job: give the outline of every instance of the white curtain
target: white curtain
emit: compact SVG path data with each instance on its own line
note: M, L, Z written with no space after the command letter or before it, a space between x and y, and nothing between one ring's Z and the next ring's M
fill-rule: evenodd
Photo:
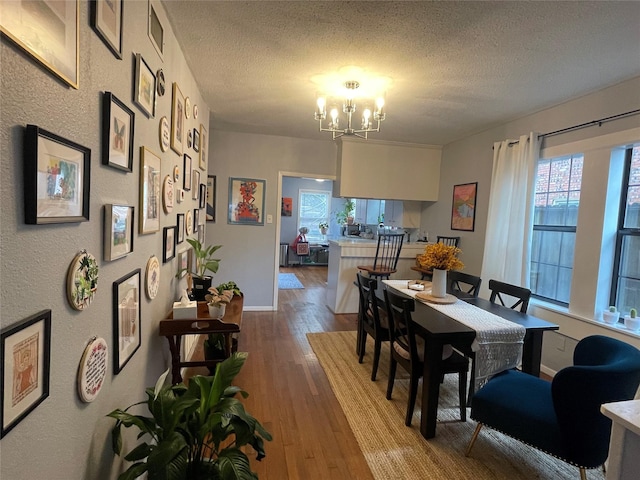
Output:
M532 237L533 211L533 198L535 175L535 168L539 155L541 142L537 133L532 132L528 135L523 135L517 140L507 140L495 143L492 176L482 271L481 276L483 280L482 296L488 298L488 282L492 279L527 287L529 286L530 266L530 249Z

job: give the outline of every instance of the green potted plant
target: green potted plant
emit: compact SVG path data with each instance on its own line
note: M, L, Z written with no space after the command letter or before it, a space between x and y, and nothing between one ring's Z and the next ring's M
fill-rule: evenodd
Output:
M195 267L190 271L187 269L180 269L176 275L178 278L183 272L187 271L188 278L187 280L192 296L194 300L203 301L206 294L212 283L212 276L206 275L206 272L217 273L219 266L220 258L214 258L214 253L223 245L212 245L206 248L199 240L192 238L185 239L193 248L195 260Z
M243 294L236 283L232 281L222 283L215 288L209 288L210 294L205 296L205 300L208 302L210 315L213 316L215 312L212 312L212 305L220 304L226 311L226 305L231 302L233 296L242 296ZM225 336L221 333L209 333L203 344L205 360L221 360L226 358L225 343ZM237 348L237 339L233 337L233 341L232 352ZM209 371L212 375L215 371L215 368L209 368ZM211 292L213 289L216 292L222 292L222 294ZM224 316L224 310L221 315Z
M620 312L618 312L615 306L610 306L607 311L606 309L602 314L604 322L608 324L615 324L618 322L619 318Z
M629 314L624 317L624 323L626 328L630 330L635 331L640 328L640 318L637 317L637 308L631 308Z
M123 457L132 463L126 471L119 476L119 480L133 480L146 472L149 480L254 480L259 477L251 471L249 459L240 447L250 445L257 453L257 461L265 457L264 440L270 441L272 437L257 420L246 411L241 401L235 397L238 392L245 398L249 395L232 383L247 358L248 353L238 352L220 364L214 376L193 376L187 384L165 385L168 370L159 378L154 388L146 388L147 399L123 409L116 409L107 415L117 421L112 430L112 450L119 456L122 452L122 428L134 427L139 430L138 439L142 441ZM150 416L131 414L128 410L139 405L146 405Z
M347 199L341 211L337 212L336 217L337 222L341 225L345 225L349 223L349 222L353 223L353 217L355 209L355 202L351 199Z
M321 234L324 235L326 235L327 231L328 231L329 225L327 222L320 222L318 226Z

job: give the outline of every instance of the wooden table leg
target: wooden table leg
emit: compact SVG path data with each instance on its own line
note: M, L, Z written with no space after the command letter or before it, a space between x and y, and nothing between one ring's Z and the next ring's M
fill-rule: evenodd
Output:
M435 437L440 381L442 374L442 360L443 344L428 336L425 340L424 365L423 378L421 416L420 433L427 439Z

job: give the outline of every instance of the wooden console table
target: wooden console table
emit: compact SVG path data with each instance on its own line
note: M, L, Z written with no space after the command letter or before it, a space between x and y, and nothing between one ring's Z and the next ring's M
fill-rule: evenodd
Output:
M159 335L167 337L172 359L172 383L176 384L182 382L181 368L201 366L213 367L223 360L203 360L187 361L181 359L181 341L183 335L197 335L213 333L222 333L225 337L225 352L227 357L232 354L233 335L239 333L241 329L243 304L243 296L235 295L226 308L223 319L215 319L209 316L207 302L198 302L197 318L189 319L173 319L173 311L169 312L166 319L160 321L159 328Z

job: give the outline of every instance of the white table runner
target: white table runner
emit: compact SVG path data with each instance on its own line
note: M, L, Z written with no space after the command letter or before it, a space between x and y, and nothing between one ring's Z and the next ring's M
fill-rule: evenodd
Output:
M476 356L476 390L482 386L494 375L505 370L517 367L522 359L523 342L526 331L524 327L516 323L509 321L459 299L454 304L436 304L423 301L416 297L417 291L408 288L408 280L382 280L386 285L405 294L410 296L476 331L476 337L471 346ZM423 282L425 286L424 292L430 293L430 282Z

